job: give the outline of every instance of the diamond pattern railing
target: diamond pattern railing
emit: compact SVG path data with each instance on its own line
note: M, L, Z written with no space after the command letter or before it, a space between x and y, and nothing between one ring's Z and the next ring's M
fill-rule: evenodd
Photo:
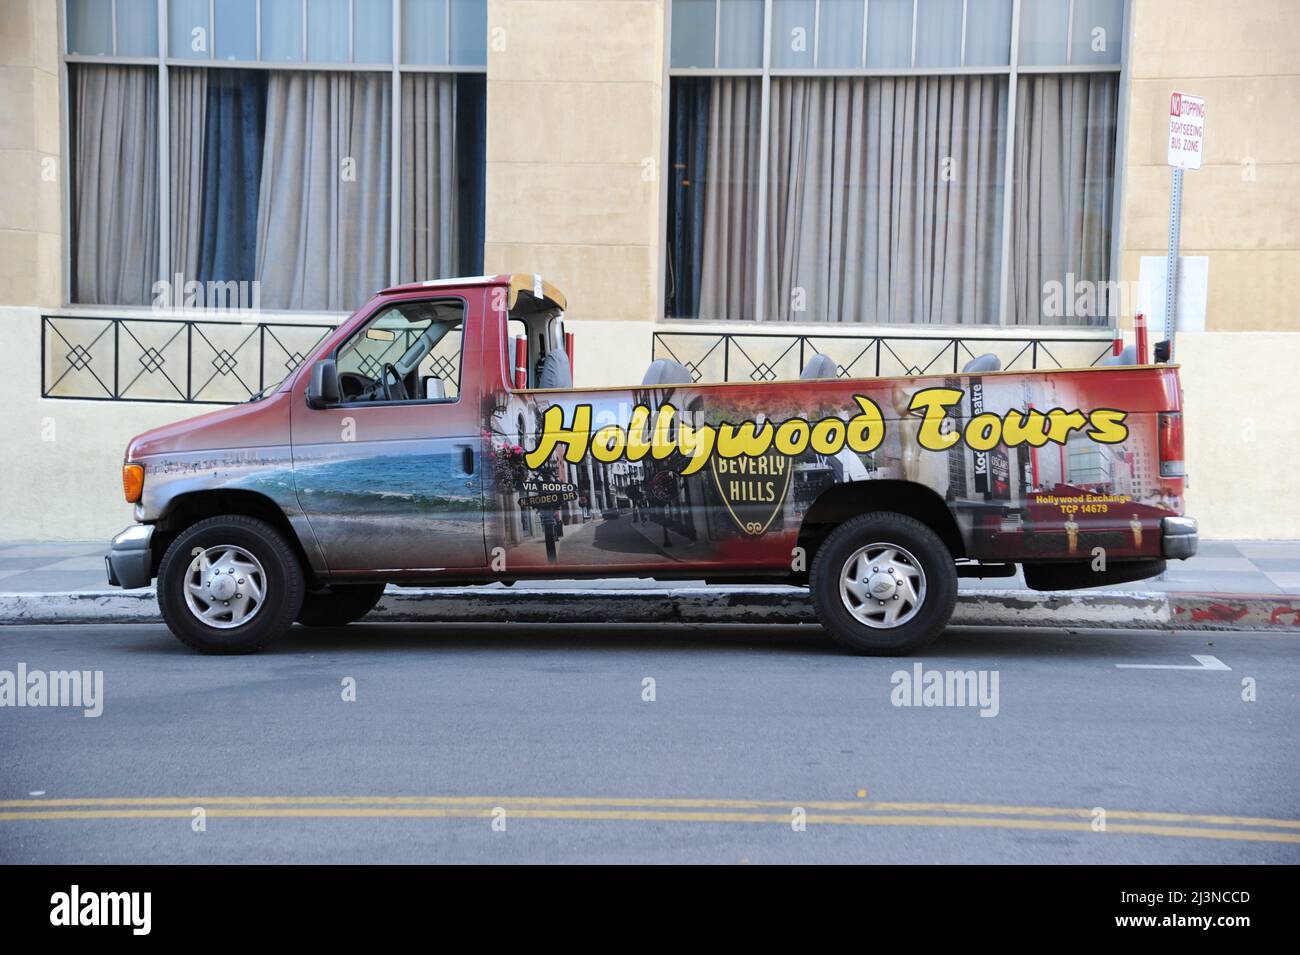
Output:
M291 373L335 325L166 319L140 319L42 315L42 398L222 404L239 403Z
M685 366L695 382L749 381L758 382L798 379L804 366L818 353L833 358L840 378L891 377L958 374L967 363L984 354L996 354L1003 370L1029 370L1096 366L1111 353L1111 342L1097 337L1010 338L1002 336L841 335L735 332L654 332L651 359L670 358Z
M275 385L295 369L335 325L286 323L111 318L42 315L42 397L90 400L231 404L243 401L270 385ZM418 332L402 328L389 340L360 340L358 370L378 378L384 362L394 360L413 344ZM462 335L458 331L443 337L421 365L421 374L437 373L453 397L458 384Z

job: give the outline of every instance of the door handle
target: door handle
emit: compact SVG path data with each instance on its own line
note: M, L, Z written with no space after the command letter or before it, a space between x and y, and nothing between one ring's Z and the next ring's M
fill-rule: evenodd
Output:
M465 473L472 476L474 472L474 455L472 447L467 445L462 447L462 463Z

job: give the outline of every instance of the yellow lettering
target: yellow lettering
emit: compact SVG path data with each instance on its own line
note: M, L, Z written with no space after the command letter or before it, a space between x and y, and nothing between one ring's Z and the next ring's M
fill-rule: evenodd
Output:
M756 458L766 454L772 442L772 424L766 421L760 429L751 421L747 421L737 426L724 422L719 428L716 441L717 453L724 459L744 456Z
M666 404L661 406L657 415L652 436L651 450L654 460L663 460L670 456L675 449L675 444L671 439L673 420L677 409L671 405Z
M973 418L968 424L965 431L966 442L974 451L988 451L996 447L1001 437L1002 425L1000 417L993 413L983 413Z
M776 449L781 453L789 455L800 455L807 449L810 432L809 424L804 419L790 419L780 424L776 431L775 442Z
M1085 426L1087 421L1084 415L1078 410L1067 412L1062 409L1053 409L1048 412L1049 428L1049 441L1058 444L1065 444L1070 432Z
M571 463L580 463L585 455L590 435L592 409L590 405L577 405L574 409L574 422L571 428L564 428L563 408L553 405L546 410L543 419L543 429L536 447L525 455L525 461L529 469L537 469L548 459L559 444L566 445L565 459Z
M913 412L924 409L924 416L918 432L918 444L929 450L940 451L949 449L960 440L960 435L955 431L944 434L939 428L946 415L947 406L959 404L963 393L958 389L936 388L929 388L917 392L913 397L908 409Z
M684 475L694 474L702 468L713 450L717 431L711 426L705 425L697 430L691 425L684 422L679 425L679 435L678 444L680 452L691 460L681 472Z
M851 418L846 428L846 442L853 451L860 453L867 453L874 450L883 441L885 429L879 407L870 399L861 395L855 395L854 400L860 409L859 413Z
M626 447L627 460L635 462L642 460L651 449L651 445L645 441L645 434L650 412L645 405L637 405L632 412L627 432Z
M1112 444L1123 442L1128 437L1128 428L1123 422L1127 416L1126 412L1110 409L1098 409L1091 412L1090 418L1092 430L1088 432L1089 436L1099 443Z
M1009 447L1015 447L1024 444L1028 444L1033 447L1041 447L1047 443L1049 437L1044 429L1046 417L1038 410L1030 410L1028 414L1016 409L1008 411L1003 427L1003 441Z
M845 425L839 418L829 417L821 420L813 427L810 442L813 450L820 454L827 455L835 455L843 448L845 441Z
M600 429L595 435L592 441L591 454L594 459L603 463L611 463L617 460L623 455L626 443L626 437L622 428L616 425L609 425Z

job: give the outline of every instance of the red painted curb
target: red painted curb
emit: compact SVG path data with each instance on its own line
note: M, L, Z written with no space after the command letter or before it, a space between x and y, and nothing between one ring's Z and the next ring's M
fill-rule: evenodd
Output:
M1172 592L1168 594L1173 627L1181 629L1250 629L1300 633L1300 595L1223 594Z

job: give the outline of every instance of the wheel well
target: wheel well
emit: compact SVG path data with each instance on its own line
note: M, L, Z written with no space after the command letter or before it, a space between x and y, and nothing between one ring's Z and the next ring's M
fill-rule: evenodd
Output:
M966 556L965 545L952 511L939 495L924 485L902 480L868 480L834 485L819 495L805 515L800 528L798 543L805 551L806 567L810 568L817 549L825 538L835 527L856 516L873 511L890 511L910 516L926 525L938 535L956 559Z
M162 558L170 544L186 529L206 518L229 514L237 514L261 519L276 528L284 537L296 554L309 581L314 579L312 569L297 533L280 507L263 494L253 491L224 489L193 492L181 495L173 500L162 518L156 525L152 543L152 575L156 576Z

